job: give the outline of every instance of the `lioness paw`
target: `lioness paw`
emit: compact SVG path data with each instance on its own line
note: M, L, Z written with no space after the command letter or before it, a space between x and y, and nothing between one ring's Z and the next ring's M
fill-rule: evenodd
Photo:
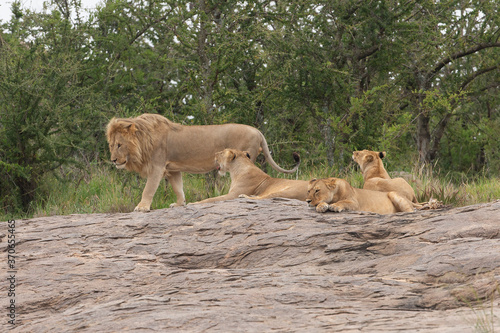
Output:
M319 203L316 207L316 211L320 213L324 213L324 212L328 211L329 205L324 202Z
M242 198L248 198L246 199L250 198L251 198L251 197L245 194L241 194L237 197Z
M135 207L134 211L137 212L148 212L150 211L150 207L148 206L143 206L139 204L139 205Z
M332 204L328 206L328 210L334 212L341 212L347 210L343 207L339 206L335 204Z
M171 203L169 207L171 208L176 207L181 207L185 205L186 204L175 203Z

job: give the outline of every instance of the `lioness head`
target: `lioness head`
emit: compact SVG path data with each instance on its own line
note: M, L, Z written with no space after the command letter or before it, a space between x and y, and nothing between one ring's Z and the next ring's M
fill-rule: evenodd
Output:
M140 149L136 135L135 136L137 130L134 123L123 121L113 118L107 126L107 138L111 155L111 162L119 169L132 169L136 163L140 163L141 160L140 155Z
M335 194L336 182L337 178L327 178L323 179L313 179L309 182L306 201L310 206L316 206L321 203L332 203L334 199Z
M376 163L386 156L386 152L378 152L366 150L361 150L363 151L354 151L352 157L355 162L358 163L362 171L372 164Z
M310 206L316 206L321 203L331 204L339 201L351 195L351 186L346 180L338 178L330 177L332 178L317 179L313 179L309 182L307 195L306 202L308 202Z
M241 151L233 149L226 149L216 153L215 158L216 167L218 171L219 175L224 176L226 172L230 172L234 162L240 158L250 159L250 154L246 151Z

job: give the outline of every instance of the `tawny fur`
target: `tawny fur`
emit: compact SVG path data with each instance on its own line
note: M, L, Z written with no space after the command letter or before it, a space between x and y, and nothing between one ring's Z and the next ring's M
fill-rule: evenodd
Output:
M215 169L216 165L214 161L215 153L226 148L231 148L248 151L253 162L261 151L270 165L279 172L292 173L296 171L299 165L290 170L283 169L277 165L271 156L266 140L260 131L250 126L238 124L212 125L202 126L185 126L171 121L162 116L153 114L144 114L135 118L112 118L107 127L107 138L111 154L111 159L117 168L137 172L147 180L140 203L136 206L135 211L149 211L153 197L163 177L172 185L173 190L177 197L176 206L185 205L185 199L182 180L182 172L195 173L205 173Z
M385 169L382 160L382 158L386 156L386 152L377 152L366 150L361 151L354 151L352 157L355 162L360 166L363 176L364 182L363 189L386 192L396 191L412 202L418 204L413 188L409 185L405 179L399 177L392 179L391 178Z
M203 200L195 203L207 203L233 199L239 197L245 197L255 199L262 199L278 197L296 199L305 201L306 197L308 181L272 178L256 166L252 162L248 153L232 149L226 149L217 153L215 160L218 166L219 173L222 175L229 171L231 179L231 185L228 194Z
M312 206L316 207L316 211L321 212L331 211L335 212L350 211L363 211L381 214L387 214L399 212L410 212L414 211L413 204L403 196L396 192L384 192L353 188L346 180L331 177L333 178L315 179L309 181L306 201Z

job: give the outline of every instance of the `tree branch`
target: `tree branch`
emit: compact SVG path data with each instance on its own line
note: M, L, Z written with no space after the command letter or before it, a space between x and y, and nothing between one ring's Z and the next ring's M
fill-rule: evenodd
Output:
M447 125L453 114L451 112L447 112L441 120L437 125L431 136L432 144L431 143L430 154L434 156L435 156L439 150L439 146Z
M173 11L173 9L170 10L170 11L161 17L151 22L150 22L143 27L143 29L139 30L134 37L130 40L129 45L130 46L138 39L150 28L155 24L156 24L166 19ZM118 53L114 59L119 60L121 57L122 52L129 48L128 47Z
M362 53L357 56L357 61L362 60L372 55L377 52L380 48L380 45L374 45L369 49Z
M498 47L500 47L500 43L496 42L494 43L485 43L479 44L475 47L468 50L456 53L455 54L445 58L438 63L430 73L430 78L434 77L441 69L454 60L470 55L487 48Z
M474 73L461 84L460 90L464 90L468 84L469 84L475 79L479 76L483 74L487 73L499 68L500 67L499 65L495 65L497 66L494 66L482 69Z

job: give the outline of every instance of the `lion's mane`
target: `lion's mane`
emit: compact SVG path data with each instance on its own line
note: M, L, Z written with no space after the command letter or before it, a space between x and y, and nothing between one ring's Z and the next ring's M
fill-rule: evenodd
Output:
M157 141L160 135L163 135L164 131L159 131L160 128L167 128L174 131L179 130L180 125L173 122L165 118L149 114L144 114L134 118L112 118L107 127L106 133L108 142L112 143L116 134L120 134L127 139L128 144L129 160L126 166L128 170L137 172L144 176L148 174L147 170Z

